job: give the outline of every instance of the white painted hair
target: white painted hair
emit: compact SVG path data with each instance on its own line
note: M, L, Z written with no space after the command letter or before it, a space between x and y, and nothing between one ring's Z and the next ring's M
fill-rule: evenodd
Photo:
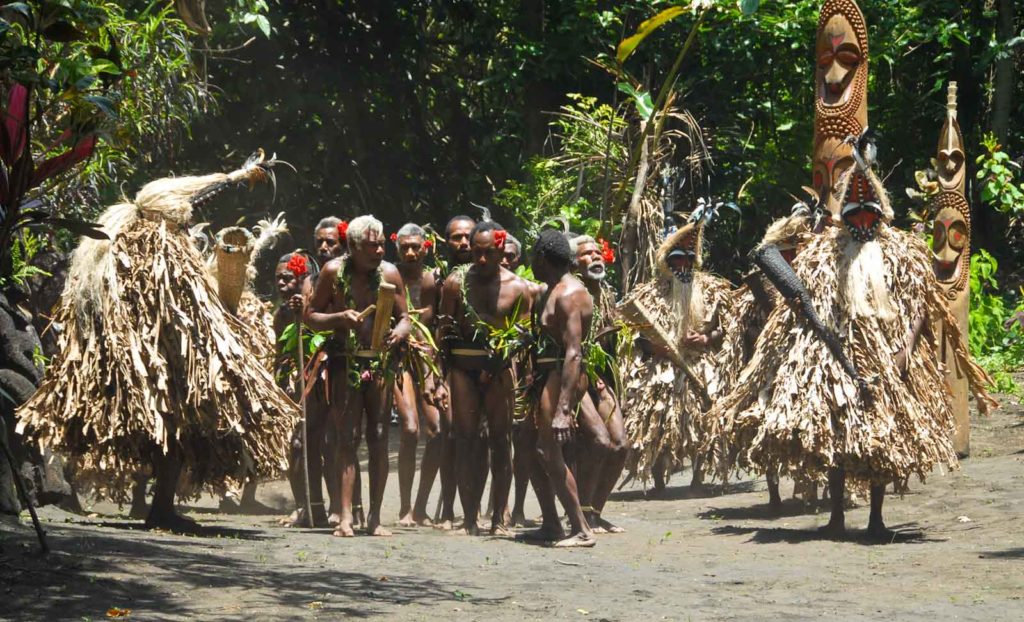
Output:
M375 233L379 236L383 236L383 223L371 215L364 215L355 218L349 224L347 232L347 240L350 250L354 245L363 241L371 231Z
M582 234L569 239L571 253L575 256L578 252L579 246L585 244L597 244L596 240L590 235Z
M323 229L336 229L337 225L342 221L338 218L333 216L329 216L320 220L313 231L315 232L319 231Z
M426 236L425 230L419 225L415 223L407 223L398 230L397 235L398 238L409 237L417 237L425 238Z
M520 241L511 234L509 233L506 238L506 244L512 244L516 249L517 256L522 256L522 245Z

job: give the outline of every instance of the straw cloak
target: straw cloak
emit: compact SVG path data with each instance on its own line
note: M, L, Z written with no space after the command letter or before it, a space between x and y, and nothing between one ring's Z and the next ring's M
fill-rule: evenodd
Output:
M644 481L650 479L652 466L662 454L668 458L668 472L679 469L685 457L691 459L702 449L704 429L702 397L699 389L684 372L669 360L660 356L647 356L636 346L620 358L623 389L622 408L631 451L627 466L628 472ZM715 360L717 349L712 347L702 352L679 346L686 333L672 307L673 277L662 275L636 289L622 309L628 323L631 319L627 310L631 306L645 308L656 326L638 328L641 333L659 333L676 344L684 362L703 384L712 401L729 386ZM726 280L696 269L693 273L695 289L702 296L704 313L690 328L697 332L704 332L717 319L729 315L731 285Z
M287 442L298 416L297 407L275 383L269 370L252 362L265 347L265 340L226 309L202 257L185 232L195 197L209 196L226 185L251 180L251 168L232 173L158 180L144 187L133 202L112 206L99 218L110 241L83 240L72 259L69 281L54 319L66 327L60 338L60 353L55 356L38 391L19 411L19 430L40 443L78 458L77 480L100 495L123 502L135 474L162 453L173 449L184 463L192 483L220 491L247 476L271 477L287 467Z
M884 278L896 319L886 322L875 316L852 316L845 309L842 253L849 248L850 235L845 228L833 227L811 238L793 262L795 272L807 286L816 312L841 338L860 375L868 379L874 399L870 408L858 401L858 387L791 306L778 303L769 316L749 362L736 381L735 389L718 400L710 415L727 441L738 453L738 467L763 471L776 465L792 475L822 479L830 467L844 467L848 482L857 487L903 480L916 473L921 479L936 466L955 466L957 461L951 442L953 419L931 322L925 322L919 340L908 358L908 371L904 378L893 362L908 344L914 320L924 314L930 320L944 323L950 331L959 331L934 277L926 244L918 237L884 225L876 235L884 260ZM985 406L993 404L982 387L990 381L961 346L955 354Z

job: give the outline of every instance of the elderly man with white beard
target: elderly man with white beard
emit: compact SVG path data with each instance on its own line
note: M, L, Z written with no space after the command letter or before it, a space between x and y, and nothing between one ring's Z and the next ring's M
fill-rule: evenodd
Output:
M577 418L581 440L578 458L578 474L579 494L583 512L595 533L623 533L623 529L602 517L602 510L624 467L628 451L624 424L618 400L618 363L616 359L617 341L615 300L616 292L608 283L606 265L614 262L614 253L606 241L600 243L591 236L581 235L570 239L574 271L584 283L594 302L591 337L585 345L584 363L589 377L588 389L583 398Z
M952 445L954 419L932 327L942 323L954 338L951 343L960 344L959 329L933 273L929 249L921 238L888 226L894 216L884 189L858 146L853 149L856 165L846 172L837 187L841 224L813 237L795 258L789 271L781 260L761 263L776 273L774 281L791 304L776 305L734 390L717 403L711 415L723 423L725 437L757 468L779 465L785 473L828 478L832 507L829 523L821 529L832 538L845 534L844 493L847 484L870 493L869 536L888 542L895 536L882 522L882 504L887 483L901 484L914 473L922 478L937 465L955 466L958 460ZM956 345L956 364L965 371L982 411L995 405L983 387L991 382L962 345Z
M703 220L691 220L665 240L657 254L658 276L634 291L619 309L626 322L640 333L631 354L622 361L622 406L631 453L627 463L629 474L646 482L653 477L655 490L664 489L667 475L682 468L684 457L691 460L693 471L691 487L703 484L703 447L710 445L703 437L703 417L724 384L720 374L732 372L716 364L715 357L722 345L724 334L722 318L728 314L731 301L729 282L702 270Z

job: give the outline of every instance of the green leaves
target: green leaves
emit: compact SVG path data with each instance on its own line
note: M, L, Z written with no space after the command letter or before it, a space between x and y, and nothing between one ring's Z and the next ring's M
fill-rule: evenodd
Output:
M636 32L631 36L621 41L617 48L616 59L619 64L623 64L630 55L634 52L638 45L652 33L666 23L674 19L686 11L686 7L680 6L674 6L662 11L653 17L641 23Z
M751 15L756 12L759 6L759 0L739 0L738 3L739 8L743 15L747 16Z
M616 84L618 90L632 97L638 113L645 122L650 120L654 112L654 107L650 92L646 91L639 91L627 82L620 82Z

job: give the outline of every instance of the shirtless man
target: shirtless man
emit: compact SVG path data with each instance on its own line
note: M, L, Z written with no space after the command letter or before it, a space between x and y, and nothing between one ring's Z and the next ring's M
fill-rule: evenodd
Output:
M615 336L612 332L590 347L601 347L609 358L604 369L594 370L587 393L583 399L578 419L581 441L578 462L580 500L587 520L596 533L620 533L624 530L601 517L602 510L624 467L627 455L626 431L615 390ZM615 309L615 291L605 283L606 267L601 248L593 237L576 236L569 245L574 246L574 269L593 299L595 311L595 334L613 325Z
M453 271L443 285L438 322L438 333L447 362L455 439L455 462L459 494L464 510L463 534L479 534L477 523L483 479L478 471L482 455L486 455L486 448L480 438L481 418L486 417L493 483L495 491L491 533L507 535L512 534L504 523L511 478L510 432L515 389L511 363L516 347L497 352L488 335L490 328L503 330L527 321L531 304L527 282L501 266L507 233L492 222L481 222L474 227L471 236L472 264Z
M454 502L457 491L455 472L454 440L452 430L452 411L449 399L446 407L441 410L441 463L440 467L441 483L441 511L437 518L436 528L448 531L453 529L454 517ZM465 215L457 215L449 220L445 228L445 246L447 258L447 271L441 266L434 270L435 282L442 284L447 277L450 270L469 263L472 258L470 236L476 224L474 219ZM442 374L447 376L443 356L440 362ZM416 497L418 506L421 495L419 490ZM428 491L422 495L425 504ZM436 297L439 305L440 294ZM421 471L421 485L423 480Z
M383 261L385 242L382 222L366 214L349 223L347 234L348 257L328 261L321 272L306 311L306 322L313 330L335 330L329 350L332 359L343 364L343 376L335 380L332 392L342 394L342 400L332 402L332 415L339 416L339 449L341 468L341 520L333 535L347 537L353 536L353 501L359 432L364 420L369 459L370 508L367 515L366 530L369 535L385 536L391 533L381 525L380 511L389 468L387 440L395 353L391 351L407 338L411 329L401 276L396 266ZM385 338L381 353L370 349L376 311L363 315L364 310L376 303L379 285L384 281L395 287L392 317L394 327Z
M536 352L532 393L535 397L533 419L528 418L528 424L536 429L538 458L534 472L533 484L543 515L543 524L539 530L524 535L529 539L556 540L555 547L593 547L596 541L581 507L576 481L564 458L562 447L572 439L578 406L587 391L587 377L583 362L583 343L590 330L594 306L586 287L570 273L572 258L569 242L562 233L550 229L542 231L534 247L532 267L535 275L547 285L547 291L538 304L534 316L538 318ZM572 532L566 539L554 503L554 494L559 498L571 524Z
M399 526L429 525L430 521L426 510L427 498L440 465L442 445L439 405L444 406L446 402L445 388L440 380L431 370L431 365L436 368L436 361L426 362L423 357L436 358L436 352L417 349L411 344L404 359L399 381L394 385L394 398L401 425L400 446L398 460L400 498ZM399 259L397 266L406 288L407 299L411 305L410 313L417 317L419 324L432 331L437 295L437 283L434 272L424 272L423 262L428 250L426 234L421 226L409 222L396 233L394 240ZM416 466L415 462L421 414L424 421L427 440L422 461L419 487L414 508L411 495ZM414 332L412 337L424 340Z
M504 247L503 258L501 266L509 270L515 272L521 263L522 253L522 247L520 242L513 235L509 234L506 239Z
M307 391L306 412L309 455L310 504L314 515L312 525L304 515L305 486L302 459L302 448L300 434L293 439L289 462L288 477L297 507L293 514L281 523L287 526L324 526L337 523L340 519L340 480L337 462L337 438L336 427L330 416L330 391L328 385L327 368L322 373L308 381L316 384ZM274 326L278 335L289 324L295 321L294 314L301 312L305 300L312 292L317 275L312 269L295 292L288 282L290 274L280 263L276 269L275 276L282 299L286 301L274 315ZM319 221L314 230L314 245L317 260L321 266L342 255L345 250L338 227L341 220L335 217L326 217ZM329 517L325 514L321 478L325 480L331 504ZM290 292L286 299L284 291Z

